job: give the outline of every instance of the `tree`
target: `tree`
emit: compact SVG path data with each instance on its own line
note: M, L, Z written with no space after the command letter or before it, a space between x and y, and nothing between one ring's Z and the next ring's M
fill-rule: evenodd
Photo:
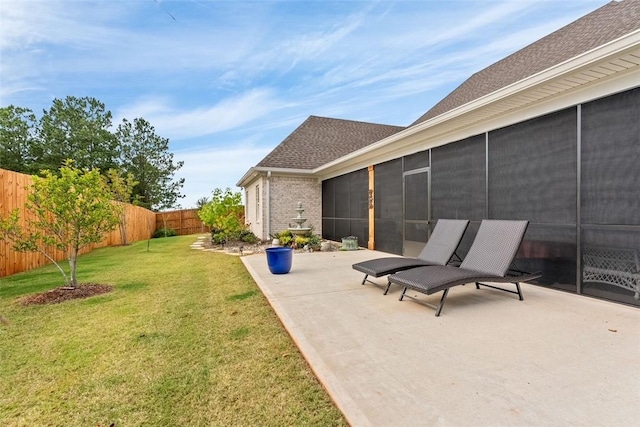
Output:
M67 96L64 100L54 99L51 108L44 111L39 121L29 109L11 106L0 109L0 167L24 173L35 173L41 170L57 171L66 159L73 159L75 167L82 169L98 168L104 175L108 169L114 168L132 174L137 183L134 187L129 202L137 201L141 206L158 211L177 207L179 198L185 197L179 192L184 184L184 179L174 179L175 173L183 166L183 162L174 162L173 154L169 152L169 139L158 136L148 121L138 118L131 122L124 119L115 132L111 132L112 116L103 103L94 98Z
M110 192L112 200L119 203L130 203L133 189L137 183L132 174L131 173L121 174L118 170L110 169L104 174L105 183ZM127 237L126 222L126 210L124 207L120 210L119 219L119 226L121 238L121 243L124 245L128 244ZM133 200L134 204L137 201Z
M12 242L15 251L37 251L43 254L57 266L64 278L66 285L75 288L78 284L76 275L78 255L81 249L91 244L100 242L106 233L117 227L121 205L112 202L109 190L97 169L83 170L73 167L72 161L66 161L59 170L60 176L48 170L42 172L42 177L34 176L26 206L35 219L31 220L26 230L21 227L18 209L14 210L8 218L0 218L0 239ZM53 248L62 251L69 264L69 277L63 269L50 253Z
M169 152L169 140L156 135L154 127L142 118L136 118L132 123L125 119L118 127L115 134L121 151L121 168L125 171L132 174L138 182L133 189L133 196L138 198L141 206L157 211L175 207L179 198L185 197L179 192L184 184L184 178L174 180L174 173L184 165L182 161L174 163L173 154Z
M209 198L207 197L200 197L196 202L196 208L199 209L200 209L208 203L209 203Z
M27 173L36 172L32 169L33 163L33 155L32 151L36 136L36 117L31 110L24 108L11 105L7 107L0 108L0 168L20 172Z
M240 192L233 193L228 187L224 191L217 187L213 192L211 201L204 205L198 212L199 218L207 225L212 227L212 232L215 239L226 242L233 236L239 232L246 229L243 219L243 215L244 209L242 203L242 196Z
M34 150L37 170L48 169L56 172L67 159L73 159L75 166L81 169L99 168L103 172L118 165L116 163L118 151L117 142L114 136L110 131L112 115L110 111L106 110L105 104L94 98L90 97L79 98L68 95L64 100L54 99L52 107L48 111L44 111L40 123L40 136Z

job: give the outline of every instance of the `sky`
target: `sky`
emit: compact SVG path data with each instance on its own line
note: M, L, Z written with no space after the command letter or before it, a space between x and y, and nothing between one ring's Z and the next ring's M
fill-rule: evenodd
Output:
M210 196L215 188L239 190L235 183L311 115L403 126L409 125L474 73L605 4L608 0L349 0L335 1L313 0L182 0L178 1L158 0L0 0L0 107L14 105L31 109L39 118L56 97L97 97L113 113L113 129L125 119L144 118L154 126L158 135L169 139L174 159L185 163L175 176L185 179L180 207L194 208L198 199Z

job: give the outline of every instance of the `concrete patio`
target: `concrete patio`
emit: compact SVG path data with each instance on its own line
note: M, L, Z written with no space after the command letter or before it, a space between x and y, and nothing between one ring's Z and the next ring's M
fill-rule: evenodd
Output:
M434 311L410 300L399 302L400 289L393 287L386 297L377 286L360 284L363 276L350 267L353 263L389 254L366 250L346 252L295 253L291 273L284 275L271 275L264 254L245 256L242 260L314 371L352 426L613 426L637 425L640 400L640 309L624 306L531 285L523 285L524 301L518 301L517 296L489 289L476 290L474 286L459 286L451 290L441 316L435 318ZM440 295L419 296L436 303Z

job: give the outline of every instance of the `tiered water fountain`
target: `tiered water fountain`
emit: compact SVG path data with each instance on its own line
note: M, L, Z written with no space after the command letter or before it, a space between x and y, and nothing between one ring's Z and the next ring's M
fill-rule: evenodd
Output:
M308 219L301 216L304 211L302 207L302 203L298 201L296 212L297 212L297 216L291 220L296 223L296 227L289 227L288 229L292 234L297 235L303 235L309 232L312 229L309 227L303 227L303 225L306 221Z

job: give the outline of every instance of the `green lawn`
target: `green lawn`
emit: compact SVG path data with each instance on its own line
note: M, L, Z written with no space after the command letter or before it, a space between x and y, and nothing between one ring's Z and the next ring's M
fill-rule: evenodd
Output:
M62 277L52 266L0 279L0 313L9 321L8 325L0 324L0 426L110 426L151 426L234 425L252 426L313 425L346 425L345 421L311 371L239 259L235 257L191 250L188 245L195 241L195 235L152 240L149 253L146 241L123 247L99 249L79 260L79 282L112 284L115 289L111 293L54 305L25 307L20 304L21 297L58 286Z

